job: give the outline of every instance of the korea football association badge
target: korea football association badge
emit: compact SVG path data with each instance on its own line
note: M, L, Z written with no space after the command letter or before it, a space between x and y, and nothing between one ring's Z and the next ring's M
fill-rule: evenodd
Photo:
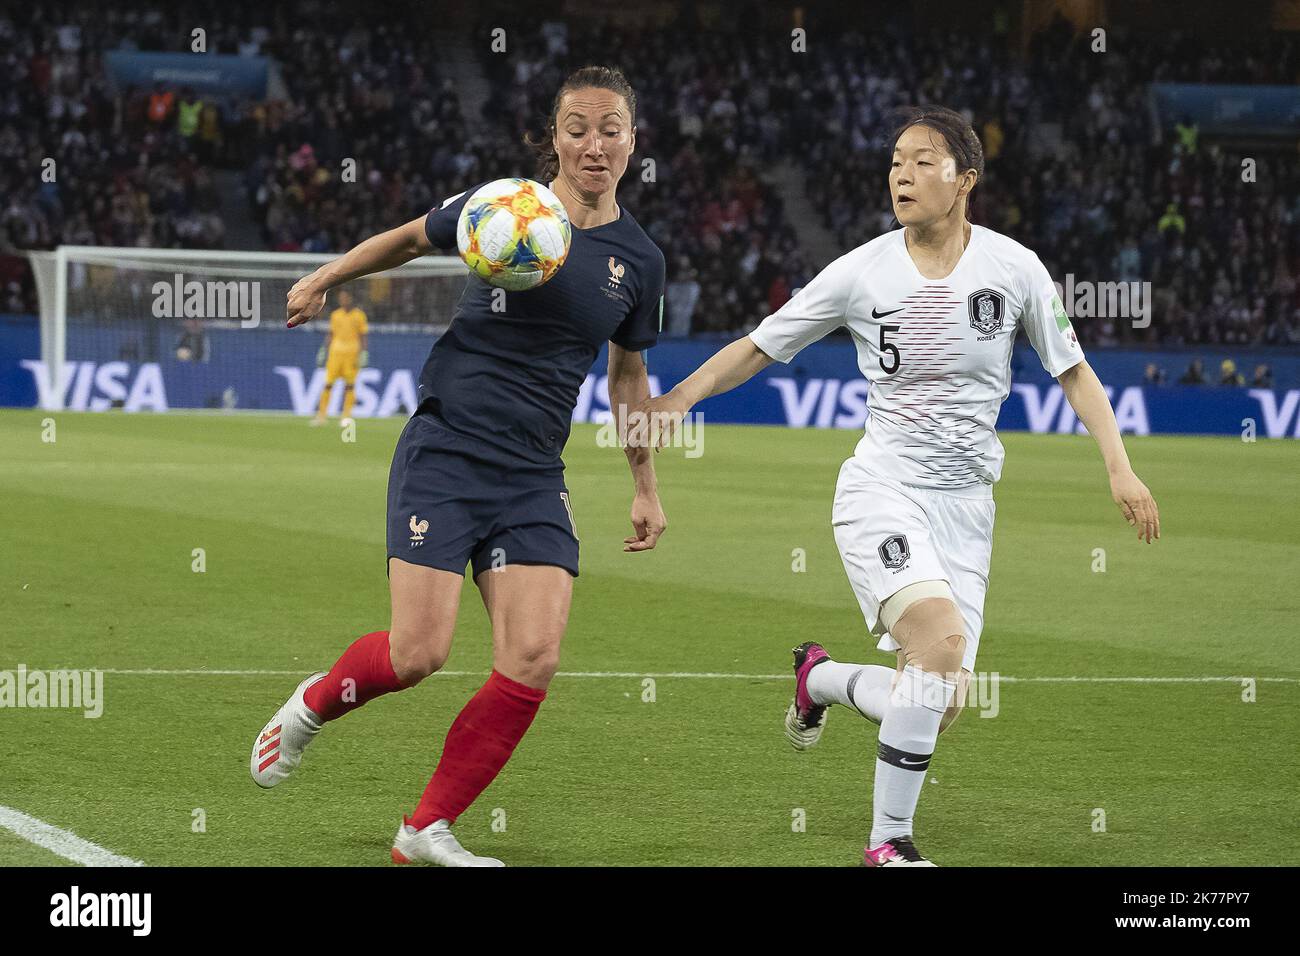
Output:
M906 536L902 534L897 534L891 536L881 543L878 549L879 556L886 568L895 570L903 567L910 558L910 551Z
M1002 293L989 289L982 289L971 294L968 298L970 325L984 337L990 337L1003 328L1004 300Z

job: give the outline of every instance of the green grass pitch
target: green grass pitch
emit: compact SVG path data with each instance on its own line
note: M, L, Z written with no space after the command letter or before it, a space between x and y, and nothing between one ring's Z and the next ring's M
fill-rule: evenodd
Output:
M386 864L392 833L427 781L449 723L491 666L485 614L471 587L465 595L448 674L379 700L327 728L292 781L263 793L246 773L251 737L304 673L327 666L356 635L388 626L383 530L387 468L401 421L360 421L355 444L286 416L56 414L56 442L42 442L44 412L0 412L0 668L105 668L103 716L53 709L0 710L0 802L149 865ZM1161 504L1164 538L1148 547L1117 516L1094 445L1088 437L1009 434L979 670L1021 679L1001 683L996 717L967 713L941 740L917 814L917 844L940 864L1080 865L1293 864L1300 858L1296 740L1300 671L1295 652L1300 560L1300 444L1200 438L1128 439L1135 465ZM622 554L631 484L621 452L598 446L595 427L577 427L564 457L584 556L559 678L510 766L457 824L466 845L515 865L854 865L869 827L875 725L835 708L820 747L797 755L781 737L792 645L817 638L841 659L890 663L867 639L828 526L835 476L858 437L851 432L708 426L702 458L665 451L657 463L669 529L655 553ZM1258 678L1254 702L1243 701L1243 682L1042 682L1051 677ZM0 829L0 864L60 863L61 859ZM142 669L272 671L280 674L131 674ZM652 702L642 675L721 674L654 678ZM192 571L195 548L204 549L206 571ZM802 548L807 570L791 570Z

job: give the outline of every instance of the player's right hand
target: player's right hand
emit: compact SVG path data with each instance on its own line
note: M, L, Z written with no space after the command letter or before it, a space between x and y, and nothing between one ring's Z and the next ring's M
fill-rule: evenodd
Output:
M290 328L300 325L316 317L324 307L326 299L326 292L318 289L315 283L315 272L298 280L287 294L286 311L287 317L286 326Z

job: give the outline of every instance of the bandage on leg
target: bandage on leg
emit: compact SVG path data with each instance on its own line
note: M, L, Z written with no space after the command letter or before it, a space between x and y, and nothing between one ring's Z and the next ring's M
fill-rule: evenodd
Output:
M924 581L909 585L887 599L881 607L881 620L899 646L905 662L927 672L942 675L956 683L962 668L965 646L964 624L946 581Z
M881 604L879 614L880 620L886 630L893 634L895 627L911 606L927 598L943 598L955 604L954 596L947 581L935 579L916 582L905 586L891 595Z
M957 679L957 691L953 691L953 701L944 712L944 716L939 723L939 729L940 735L955 723L966 708L966 695L970 692L971 672L963 668ZM898 652L898 666L896 671L891 675L893 679L889 687L889 692L898 686L898 680L902 679L902 669L907 666L907 658L900 648ZM875 723L880 723L878 718Z

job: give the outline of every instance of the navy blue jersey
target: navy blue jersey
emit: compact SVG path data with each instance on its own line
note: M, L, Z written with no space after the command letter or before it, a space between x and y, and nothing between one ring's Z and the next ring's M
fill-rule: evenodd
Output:
M568 259L549 281L532 290L507 293L470 274L448 330L433 346L419 378L420 411L434 414L447 428L473 441L485 457L508 464L555 465L568 437L579 390L603 344L607 341L636 352L654 346L660 329L665 272L664 255L624 208L617 220L589 229L573 229ZM455 248L457 218L475 187L429 211L424 226L435 249Z

